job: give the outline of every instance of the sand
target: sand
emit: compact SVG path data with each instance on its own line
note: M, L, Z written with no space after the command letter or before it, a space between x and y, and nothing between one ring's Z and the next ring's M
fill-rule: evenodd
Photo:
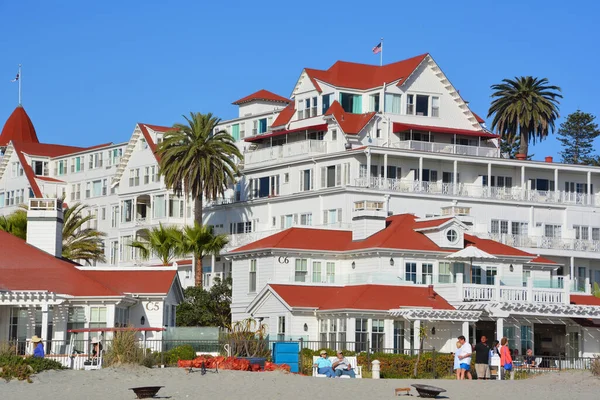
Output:
M455 399L515 400L588 399L598 398L600 390L600 380L585 371L544 374L527 380L507 381L412 380L332 379L306 377L278 372L263 372L259 373L232 371L222 371L216 374L210 372L203 376L198 371L187 375L185 370L176 368L158 369L147 369L143 367L111 368L94 371L46 371L33 377L33 383L0 381L0 400L19 399L103 399L116 400L137 398L128 388L138 386L165 386L158 394L158 398L183 399L287 399L382 399L394 397L394 388L407 387L414 383L424 383L446 388L446 398ZM416 396L414 388L412 394Z

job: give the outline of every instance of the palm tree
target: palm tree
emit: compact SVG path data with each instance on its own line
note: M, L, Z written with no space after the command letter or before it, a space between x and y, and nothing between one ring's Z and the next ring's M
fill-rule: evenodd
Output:
M185 226L183 233L182 240L179 246L181 254L192 254L195 261L195 283L197 287L202 287L202 265L201 261L204 256L211 255L218 255L228 242L227 236L223 234L214 235L211 227L200 225L196 223L192 226Z
M104 253L103 240L106 234L94 228L87 228L83 227L95 218L94 214L89 214L83 217L83 212L88 210L90 206L80 203L76 203L71 207L67 208L64 214L63 223L63 235L62 256L70 260L79 260L91 265L94 262L106 262Z
M560 86L549 85L547 77L541 79L530 76L525 77L516 77L512 79L503 79L501 83L490 86L494 91L491 96L493 99L487 117L494 115L491 128L494 129L510 143L514 141L516 137L520 138L519 153L528 156L528 142L532 141L535 145L536 140L543 140L549 133L554 131L555 121L559 116L559 98L562 98Z
M27 216L26 211L22 210L18 210L7 216L0 216L0 231L4 231L22 239L26 241L27 223Z
M178 246L182 239L182 231L178 228L174 226L165 227L159 223L159 227L155 227L150 230L146 229L142 231L141 240L135 240L129 245L138 250L141 258L145 260L149 259L151 254L156 255L161 261L164 266L169 265L173 259L178 255Z
M162 141L158 146L156 152L160 159L160 172L164 177L166 186L171 188L178 197L185 191L191 195L194 200L194 211L196 224L202 225L202 198L203 194L207 199L213 199L223 194L229 184L234 182L239 172L234 156L241 160L243 156L235 144L233 137L223 130L215 132L215 128L221 120L211 114L190 113L190 118L183 116L188 124L175 124L171 131L166 132Z

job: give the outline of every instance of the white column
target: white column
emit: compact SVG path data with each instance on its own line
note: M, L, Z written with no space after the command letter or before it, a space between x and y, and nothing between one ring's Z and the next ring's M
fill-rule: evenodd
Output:
M455 284L457 289L458 299L458 301L464 301L464 295L463 284L464 282L463 273L457 273L456 276L456 280Z
M132 209L133 207L132 214L132 220L133 222L137 221L137 197L135 197L134 196L132 204L133 202ZM134 239L135 241L135 238Z
M587 200L586 204L592 204L592 200L591 193L592 195L591 188L591 171L588 171L587 174Z
M371 185L371 153L369 150L366 152L367 160L367 187L370 187Z
M532 301L533 303L533 279L530 275L527 279L527 302L531 303Z
M413 323L414 349L419 351L420 347L420 333L421 321L416 319Z
M470 328L469 322L465 321L462 324L462 336L464 336L467 343L470 343L469 337L470 331L469 326Z
M454 160L453 165L453 194L456 195L457 193L458 174L457 167L457 160Z
M386 154L384 154L383 161L384 169L383 173L384 185L383 187L387 189L388 187L388 180L387 182L388 176L387 166L388 160L388 155Z
M526 195L527 186L526 188L525 169L525 165L521 166L521 187L522 199L524 199L526 198L525 193Z
M487 185L489 189L487 189L488 197L491 197L491 189L492 184L491 179L492 174L491 169L491 163L488 163L487 174L488 178L487 179L488 185Z
M501 340L503 336L504 320L503 318L498 318L496 322L496 338L499 342Z
M560 194L558 180L558 169L557 167L554 171L555 193L557 201L558 200Z
M419 188L423 189L422 181L423 183L423 157L419 157Z
M571 280L575 280L575 263L574 258L572 255L570 258L570 274Z
M41 308L42 314L42 319L41 324L42 322L41 331L41 338L45 341L44 345L46 346L47 341L53 339L48 337L48 315L49 311L48 308L48 304L42 304Z

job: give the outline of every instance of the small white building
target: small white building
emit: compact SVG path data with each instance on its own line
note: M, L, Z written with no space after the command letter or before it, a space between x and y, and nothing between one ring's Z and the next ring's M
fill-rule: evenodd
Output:
M32 199L29 204L27 242L0 230L0 342L17 341L23 344L34 335L41 336L46 343L46 352L63 355L71 335L67 331L71 329L88 328L106 328L132 326L138 328L159 328L175 326L176 306L184 299L176 268L167 267L129 268L112 269L96 267L85 268L61 257L62 243L63 204L57 199ZM145 339L161 339L162 332L148 332ZM89 340L89 333L78 335L77 340Z
M233 250L225 256L233 262L232 317L234 321L251 317L267 325L272 338L319 341L321 347L338 347L342 341L359 350L369 345L372 349L399 352L419 348L419 336L424 326L427 336L423 346L445 352L453 351L456 338L462 334L473 342L482 335L492 338L508 337L512 349L517 349L520 354L530 348L538 355L569 357L591 356L600 352L600 299L588 294L573 294L571 277L558 275L559 265L548 259L487 239L482 239L469 233L465 224L453 217L419 219L411 214L388 216L384 202L360 201L354 204L351 230L291 228ZM487 259L456 259L451 256L468 246L474 246L489 255Z

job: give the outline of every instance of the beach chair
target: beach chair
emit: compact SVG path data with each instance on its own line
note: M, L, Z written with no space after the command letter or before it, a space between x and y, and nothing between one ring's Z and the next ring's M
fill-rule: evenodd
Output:
M357 365L357 356L345 356L354 370L355 374L355 378L360 379L362 378L362 366ZM314 365L319 356L313 356L313 376L314 377L323 378L327 376L323 374L318 374L317 368ZM334 356L329 357L329 359L333 363L338 358ZM350 377L346 375L342 375L341 378L346 378L350 379Z

